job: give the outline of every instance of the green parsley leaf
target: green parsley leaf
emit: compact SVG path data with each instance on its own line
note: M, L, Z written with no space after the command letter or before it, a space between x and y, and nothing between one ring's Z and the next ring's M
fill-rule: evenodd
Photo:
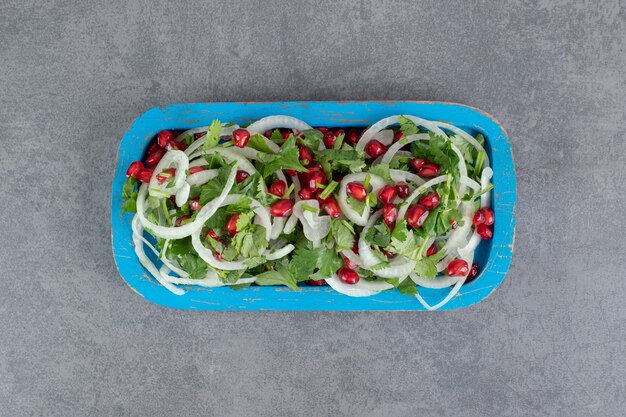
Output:
M351 250L354 244L355 236L355 232L352 224L344 220L333 220L331 228L331 231L335 241L335 251L340 252L346 250Z
M388 164L381 163L370 167L367 171L369 174L376 175L380 177L388 184L393 184L394 182L391 176L390 172L390 168Z
M299 163L299 150L295 143L295 138L291 137L283 144L279 153L277 154L271 154L260 152L257 154L261 167L260 171L263 177L266 178L275 172L280 169L292 169L301 172L305 172L308 170Z
M400 293L411 296L415 296L418 293L416 285L410 278L406 278L396 287Z
M263 135L257 133L252 135L251 136L247 146L261 152L272 154L274 153L267 143Z
M228 179L233 169L233 165L226 165L220 169L217 177L208 182L202 186L199 200L199 204L203 206L214 199L221 194L225 187Z
M473 154L475 150L474 146L466 140L459 136L453 135L449 139L459 150L468 164L473 164L474 160Z
M294 252L288 267L291 274L298 282L306 280L313 274L317 266L317 262L319 255L319 250L311 248L307 246L297 246Z
M326 279L332 276L337 270L343 266L343 262L337 254L334 249L328 249L323 247L318 250L320 255L317 259L317 266L319 270L310 278L315 279Z
M267 247L268 243L266 239L266 230L263 226L253 225L252 226L244 230L238 232L232 239L232 244L243 257L249 258L259 256L261 250Z
M206 277L207 272L208 268L208 264L203 260L194 252L188 252L179 256L179 261L181 268L189 273L189 278L194 279L201 279Z
M416 265L413 271L419 276L430 278L434 278L437 274L436 263L431 257L426 257L416 262Z
M356 212L360 215L363 215L364 211L364 210L369 209L369 208L366 201L363 202L356 199L349 195L348 195L346 199L347 202L350 207Z
M316 129L308 129L310 130L305 130L301 132L301 136L297 141L310 149L314 150L318 149L323 137L322 133Z
M391 234L389 229L386 224L380 223L369 228L364 238L366 242L372 245L382 247L386 247L390 244L391 238Z
M399 119L400 126L400 130L404 133L405 136L408 136L416 134L419 132L419 129L415 123L409 119L404 116L400 116Z
M278 263L277 269L268 271L257 275L255 282L258 285L264 286L281 285L285 285L289 287L294 290L298 290L296 281L287 268L279 264Z
M206 152L218 145L220 138L220 133L222 128L221 124L219 120L215 119L208 128L205 141L202 146L204 152Z

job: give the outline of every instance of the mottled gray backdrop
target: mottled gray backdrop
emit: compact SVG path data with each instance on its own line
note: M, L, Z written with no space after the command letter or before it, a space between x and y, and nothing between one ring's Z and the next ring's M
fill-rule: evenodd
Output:
M360 1L257 1L61 1L5 0L0 3L0 209L0 416L9 416L465 416L622 416L626 414L625 134L626 7L624 1ZM508 278L483 304L455 312L274 313L190 312L169 310L146 302L131 291L117 273L110 249L109 198L116 149L133 118L155 105L177 102L341 99L416 99L458 101L492 112L508 130L517 164L519 209L515 252Z

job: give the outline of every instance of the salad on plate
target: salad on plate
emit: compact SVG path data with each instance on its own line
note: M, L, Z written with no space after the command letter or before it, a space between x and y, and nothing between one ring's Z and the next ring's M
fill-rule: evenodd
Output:
M477 278L480 266L474 263L474 252L480 242L493 237L494 214L490 206L492 172L482 134L474 135L454 125L407 115L389 116L366 128L315 127L287 115L268 116L244 127L214 119L210 125L183 131L161 130L149 145L143 160L134 162L127 168L122 211L134 213L132 224L134 250L142 266L163 286L179 296L190 285L239 289L254 285L282 285L297 290L299 285L326 286L351 297L371 296L382 291L398 291L416 299L429 310L439 309L457 293L462 285ZM419 288L451 288L445 299L431 306L419 295Z

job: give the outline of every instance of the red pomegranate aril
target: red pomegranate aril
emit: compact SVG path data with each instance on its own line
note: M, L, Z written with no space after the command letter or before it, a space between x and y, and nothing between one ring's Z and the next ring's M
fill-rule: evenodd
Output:
M298 172L296 170L290 169L285 169L286 174L292 177L296 175L297 175Z
M206 132L197 132L199 133L194 133L194 137L196 140L201 138L205 136L206 134Z
M220 253L216 252L214 252L213 255L215 259L219 261L223 260L223 259Z
M293 134L293 133L291 130L287 129L280 129L280 132L282 136L283 140L287 141L286 140L290 137L289 136Z
M190 175L193 174L195 174L199 172L204 171L204 168L201 166L192 166L194 167L189 167L189 171Z
M266 138L270 139L273 133L273 131L269 130L268 130L263 133L263 134Z
M237 231L237 222L240 216L239 214L234 214L232 215L231 215L227 222L225 227L228 233L232 236L236 235Z
M381 249L381 251L383 254L387 259L391 259L395 257L397 255L384 249Z
M345 134L345 130L342 128L335 127L337 128L331 128L331 132L337 137L342 134L346 135Z
M189 207L191 211L199 211L202 207L199 202L199 198L194 198L189 201Z
M306 181L308 184L309 188L314 189L318 189L317 184L325 184L326 182L326 177L324 173L320 171L313 171L315 172L310 172L306 174Z
M439 173L440 169L439 165L428 163L430 164L425 164L418 172L419 177L430 178L436 177Z
M302 200L309 200L314 198L315 192L312 190L308 188L303 188L298 191L299 198Z
M432 210L438 206L440 202L439 194L436 192L430 194L423 196L419 199L419 204L420 204L427 208L425 209Z
M363 185L359 183L353 182L349 182L351 183L346 184L346 191L348 195L359 201L365 201L365 200L367 196L367 191Z
M309 279L311 280L306 280L305 283L310 286L323 286L327 285L326 281L323 279L317 280Z
M237 129L232 133L233 141L236 147L242 148L246 147L248 143L250 138L250 134L246 129L240 128L241 129Z
M333 197L329 197L322 203L321 208L330 216L335 219L341 216L341 210L338 203Z
M458 223L457 221L452 219L452 220L449 221L451 225L451 227L453 230L457 228L458 227Z
M394 135L394 142L396 142L404 138L404 133L401 131L396 131Z
M250 175L250 174L245 171L239 170L238 170L235 177L236 183L240 183L246 180Z
M410 189L408 185L404 182L399 182L396 186L396 192L398 196L402 199L405 199L409 194Z
M385 185L381 190L378 195L378 200L384 204L391 204L396 197L397 193L395 187L391 185Z
M299 159L300 163L304 166L307 166L312 163L313 159L313 157L311 151L308 147L302 145L299 149Z
M157 181L161 184L168 180L173 178L177 170L173 168L169 168L164 170L160 173L156 175L156 177Z
M131 163L126 173L126 177L137 177L137 176L144 168L143 163L140 161L136 161L132 163Z
M174 150L185 151L186 147L183 143L175 141L176 140L172 140L168 142L165 147L168 151Z
M365 147L365 151L367 155L371 158L376 158L384 154L387 150L387 148L379 141L374 139L368 142Z
M358 283L360 279L359 275L353 270L348 268L341 268L337 271L337 275L339 279L343 282L347 284L351 284L352 285Z
M216 234L214 230L210 229L207 232L207 236L215 240L218 240L219 238L217 234Z
M160 149L161 149L156 142L152 142L148 148L145 154L146 155L150 155L156 152Z
M358 254L359 254L358 243L359 242L355 240L355 241L351 250L352 250L353 253Z
M360 138L360 134L359 133L356 129L352 128L350 128L346 133L345 137L345 141L352 146L353 146L358 142Z
M330 130L326 127L317 127L316 129L322 133L323 134L327 133Z
M172 131L168 130L163 130L158 133L157 138L157 142L159 147L164 148L170 141L174 140L174 135Z
M429 214L429 211L422 205L417 204L410 206L407 212L406 218L408 225L414 228L418 228L422 226Z
M357 268L357 265L350 260L349 258L345 257L342 258L345 267L353 270Z
M336 136L331 132L325 132L323 136L323 140L324 144L328 149L332 149L334 145L336 140Z
M480 210L476 212L473 217L472 223L475 228L482 224L484 224L485 219L481 211Z
M176 227L179 227L183 225L183 222L191 218L191 216L189 215L185 215L176 219L175 224Z
M437 253L438 252L438 248L436 244L434 242L433 245L432 243L428 249L427 248L426 256L429 257Z
M494 213L490 208L486 207L481 209L480 210L481 215L482 213L484 219L483 223L488 226L490 226L494 224Z
M270 208L270 214L274 217L287 217L292 214L294 204L292 200L288 199L281 199Z
M146 183L150 182L150 180L153 174L153 170L148 168L144 168L138 173L136 178L142 183Z
M470 269L464 284L466 284L474 280L478 275L479 270L478 269L478 265L477 263L473 263Z
M469 271L468 265L466 261L461 259L455 259L450 262L446 268L446 276L466 276Z
M486 240L490 240L493 236L493 232L490 227L485 225L486 224L481 224L476 227L476 231L479 236L483 239Z
M424 159L418 158L414 158L409 161L409 162L414 171L417 172L428 162Z
M148 155L146 159L146 165L150 167L155 167L160 161L164 155L164 151L160 149L159 149L153 153Z
M395 223L396 220L398 215L398 210L394 205L390 204L383 204L382 211L382 216L385 223L389 228L392 228Z
M279 197L283 196L286 190L286 184L283 180L278 180L273 183L270 186L268 190L269 193Z

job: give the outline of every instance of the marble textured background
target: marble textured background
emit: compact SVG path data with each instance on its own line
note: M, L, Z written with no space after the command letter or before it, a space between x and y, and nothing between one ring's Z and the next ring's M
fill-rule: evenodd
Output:
M186 415L253 416L619 416L626 410L625 202L626 10L623 2L615 1L317 1L98 1L2 1L0 7L0 191L4 197L0 217L0 416L181 416ZM141 300L118 276L110 250L109 195L117 143L135 116L160 103L209 101L330 100L340 99L417 99L457 101L490 111L508 130L517 163L519 211L515 254L508 278L490 299L467 310L442 313L202 313L168 310Z

